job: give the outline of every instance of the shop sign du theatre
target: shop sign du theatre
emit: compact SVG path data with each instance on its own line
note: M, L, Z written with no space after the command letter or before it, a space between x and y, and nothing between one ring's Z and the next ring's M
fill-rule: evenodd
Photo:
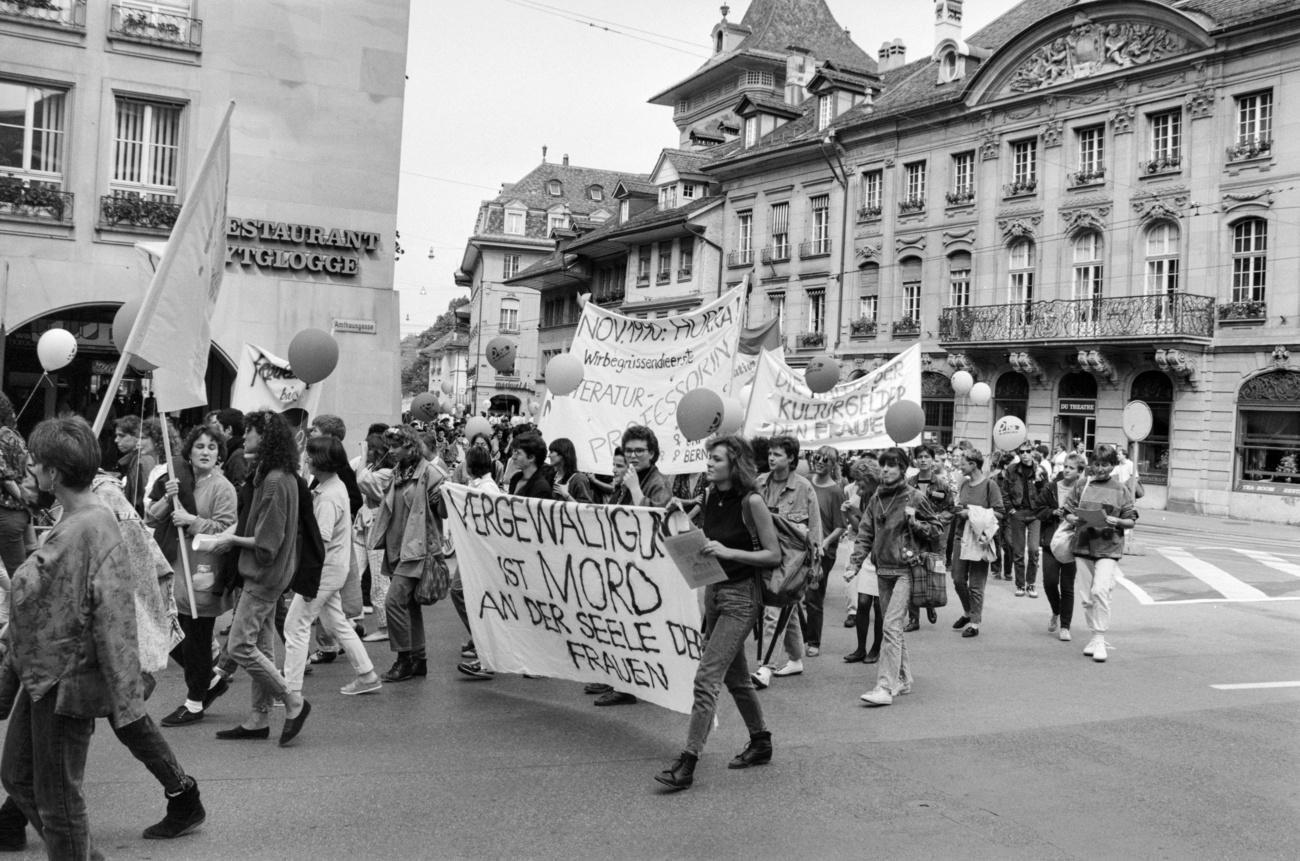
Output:
M379 248L380 234L372 232L233 217L228 220L226 263L245 267L255 266L261 269L303 271L350 277L358 274L361 254L372 254Z

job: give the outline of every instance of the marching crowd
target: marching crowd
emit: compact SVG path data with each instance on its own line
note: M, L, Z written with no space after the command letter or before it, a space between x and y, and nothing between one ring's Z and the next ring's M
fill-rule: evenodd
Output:
M821 654L827 591L841 541L854 542L842 577L851 584L845 626L855 629L857 645L843 660L876 665L876 684L860 698L869 706L887 706L914 686L904 635L938 618L922 586L950 576L963 612L953 627L967 638L981 635L987 579L1014 579L1016 595L1035 599L1040 559L1052 634L1069 641L1077 591L1090 635L1083 654L1105 662L1111 598L1140 487L1121 449L1105 444L1088 454L1032 444L989 458L968 444L846 453L824 445L805 458L796 439L721 437L708 441L705 473L668 477L658 471L659 445L653 429L635 425L624 430L609 477L581 473L572 440L543 438L532 426L499 421L375 424L366 429L364 454L348 459L342 420L322 414L300 429L279 412L214 410L181 437L163 420L125 415L100 437L79 417L43 420L23 439L10 402L0 393L0 623L0 715L8 719L0 776L8 798L0 809L0 851L22 848L28 821L41 833L51 859L92 857L82 780L94 721L107 716L116 736L163 786L168 812L143 836L168 839L196 829L206 818L197 783L184 771L162 730L200 723L241 667L250 678L251 700L244 720L215 734L224 741L269 739L274 708L284 707L278 744L288 746L303 732L313 709L304 687L313 665L345 658L355 675L338 694L364 695L429 674L423 606L433 600L423 586L432 565L446 577L445 590L467 632L470 628L454 550L444 531L443 482L540 499L653 507L698 525L726 577L702 592L705 643L694 682L694 703L682 754L655 778L671 790L690 786L725 683L749 731L751 740L729 766L742 769L770 761L773 749L758 692ZM764 577L788 561L796 546L807 578L797 599L787 607L764 606ZM144 704L170 659L183 671L185 698L155 724ZM469 636L456 669L472 680L491 680ZM585 687L599 707L636 703L632 693L595 683ZM392 666L378 670L363 644L385 642L393 654ZM744 648L753 636L768 649L751 674Z

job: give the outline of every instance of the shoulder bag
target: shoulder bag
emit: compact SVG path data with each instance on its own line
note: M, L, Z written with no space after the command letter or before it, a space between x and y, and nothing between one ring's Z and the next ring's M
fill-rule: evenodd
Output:
M911 589L911 606L919 608L934 608L947 606L947 591L948 569L943 555L936 552L918 550L916 552L916 561L912 566Z

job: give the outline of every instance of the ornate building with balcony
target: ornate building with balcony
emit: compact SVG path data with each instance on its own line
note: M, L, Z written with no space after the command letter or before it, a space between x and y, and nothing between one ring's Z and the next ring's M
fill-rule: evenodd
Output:
M754 276L750 316L781 316L789 333L826 331L826 348L854 367L871 367L919 340L924 352L927 430L935 439L967 439L987 451L995 419L1012 413L1026 420L1031 438L1051 444L1126 442L1120 416L1129 401L1144 400L1154 413L1152 434L1130 449L1148 492L1141 504L1299 523L1300 365L1290 356L1300 345L1300 234L1285 213L1300 202L1300 148L1285 136L1300 79L1300 7L1263 0L1025 0L976 33L962 34L960 0L935 0L935 49L910 64L897 41L884 44L861 101L839 114L825 117L809 106L755 141L726 144L706 169L723 183L727 277ZM829 194L829 237L844 244L823 268L786 250L814 238L818 197ZM989 407L954 397L946 380L956 368L969 371L994 388ZM816 350L811 339L795 337L793 351Z
M542 163L517 182L503 184L501 194L481 203L473 234L468 238L455 284L470 290L470 309L468 386L474 410L519 415L535 392L544 367L540 350L546 326L539 284L516 283L515 277L537 265L549 283L566 283L572 278L564 263L568 258L555 253L558 245L598 226L611 223L636 206L649 206L651 198L646 176L570 165L568 154L559 163L547 162L544 147ZM498 335L515 340L517 347L514 367L496 371L486 360L486 345Z
M342 353L338 368L322 389L320 410L340 415L353 428L391 417L399 411L398 298L392 286L409 3L399 0L330 4L327 14L312 4L244 4L170 0L0 0L0 309L0 383L18 404L37 388L42 374L32 345L50 327L66 328L79 340L76 359L40 391L23 417L23 428L61 408L93 413L119 356L107 333L118 306L143 297L153 268L135 243L158 246L167 240L218 125L233 99L227 236L230 251L214 315L208 371L208 404L226 407L246 343L285 356L291 337L304 328L334 329ZM131 369L121 390L132 399L149 391L151 379Z

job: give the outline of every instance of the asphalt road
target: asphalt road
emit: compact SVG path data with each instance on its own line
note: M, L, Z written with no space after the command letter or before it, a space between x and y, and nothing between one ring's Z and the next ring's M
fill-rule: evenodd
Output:
M258 859L445 858L726 858L1195 859L1300 858L1300 600L1300 531L1150 513L1137 536L1139 552L1122 563L1132 588L1116 589L1110 661L1098 665L1081 655L1086 635L1064 644L1048 633L1046 599L1014 598L1010 583L991 584L982 636L963 640L949 626L958 613L955 601L908 641L917 680L914 692L887 708L865 709L857 698L874 683L874 668L841 663L853 642L842 622L843 592L835 574L823 655L761 694L777 751L772 765L740 772L724 768L747 738L728 699L690 791L664 796L652 779L684 742L687 718L650 705L594 708L575 682L515 677L469 682L453 670L463 632L448 605L428 610L435 667L427 680L388 685L376 696L345 698L334 692L351 674L343 661L317 668L306 687L315 709L297 746L283 751L270 742L217 742L212 732L237 723L248 700L246 676L197 725L164 731L199 782L210 817L201 831L168 844L142 841L138 832L163 813L159 787L102 726L93 744L86 785L95 838L110 858ZM157 718L182 697L180 672L166 672L152 703ZM1259 599L1175 552L1171 558L1156 548L1179 548L1262 594ZM41 843L29 830L30 849L14 857L43 858ZM382 670L391 660L385 648L370 646ZM1213 583L1239 597L1211 598ZM1213 687L1289 682L1291 687Z

